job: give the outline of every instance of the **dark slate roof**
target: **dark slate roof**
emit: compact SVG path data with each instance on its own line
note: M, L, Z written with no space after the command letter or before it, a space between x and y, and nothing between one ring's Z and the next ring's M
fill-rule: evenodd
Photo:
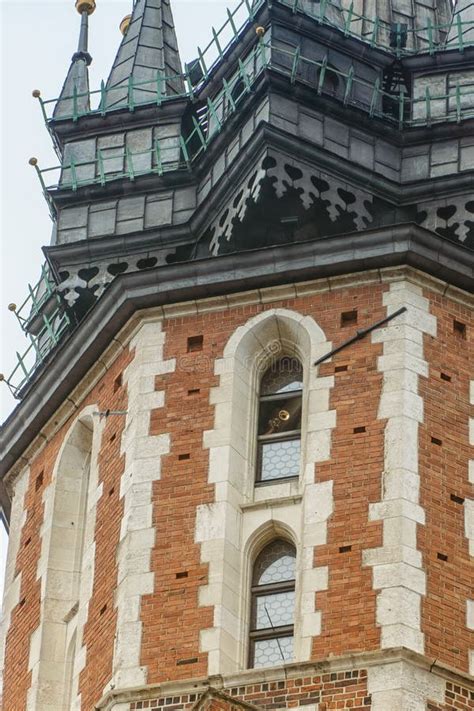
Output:
M128 105L129 97L129 79L132 75L134 87L143 82L150 82L150 84L134 89L133 98L136 104L156 101L156 88L157 72L159 71L162 77L172 77L182 72L172 13L169 0L137 0L134 7L130 25L122 41L106 86L108 91L106 103L107 108L117 108ZM182 93L185 89L181 77L166 80L162 88L163 94L169 95Z
M340 0L331 0L331 2L325 5L324 9L325 17L329 22L336 26L344 26L344 21L341 4ZM315 3L314 0L299 0L297 7L311 16L318 16L320 11L321 3Z
M75 113L82 114L88 111L90 107L89 78L88 67L93 60L88 52L88 12L82 12L81 27L77 52L73 55L71 64L59 98L54 110L53 118L71 117ZM76 97L74 100L74 92L76 92Z
M352 20L350 27L352 32L360 33L363 38L369 41L374 29L374 20L379 20L378 41L389 48L391 42L389 32L391 24L399 23L406 26L408 30L407 49L418 51L426 51L428 44L428 34L427 27L431 21L433 27L432 34L432 41L436 44L443 42L452 16L451 5L451 0L375 0L354 0L341 0L342 7L347 15L352 5L356 13L365 17L369 20ZM440 30L438 26L442 26L445 30Z
M88 66L85 58L79 58L72 62L59 99L54 110L53 118L58 118L69 117L73 115L75 109L77 113L82 114L88 111L90 102L89 91L89 85ZM74 107L74 100L73 95L75 86L77 93L76 107Z
M474 4L473 0L457 0L454 7L451 29L448 36L448 45L453 43L458 47L460 30L461 29L462 41L466 42L472 42L474 38ZM458 23L459 19L463 23L472 23L468 26L465 25L460 28Z

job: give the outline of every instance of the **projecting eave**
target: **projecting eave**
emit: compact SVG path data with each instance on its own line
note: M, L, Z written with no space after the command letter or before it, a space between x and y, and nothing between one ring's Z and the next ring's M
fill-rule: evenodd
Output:
M472 68L474 61L474 46L469 46L464 48L462 52L457 49L444 49L431 54L427 53L404 57L402 60L403 67L412 73L421 72L436 72L461 71L467 67Z
M148 126L152 123L167 123L180 120L190 100L184 97L176 97L160 104L152 103L136 106L133 111L123 107L108 111L104 117L99 111L80 117L75 121L71 118L57 120L53 118L48 121L48 127L53 133L62 149L67 141L81 140L90 136L94 137L108 134L114 131L133 130Z
M0 429L0 474L1 480L24 457L27 449L36 437L45 435L42 430L73 390L95 364L120 330L138 310L169 304L225 295L248 290L391 267L409 266L443 281L449 285L472 293L474 281L474 252L447 240L436 234L410 223L350 234L332 236L323 239L231 254L225 256L178 263L140 272L134 272L117 277L73 334L54 351L49 362L37 374L24 394L24 398ZM0 502L8 518L10 507L4 485L0 489Z

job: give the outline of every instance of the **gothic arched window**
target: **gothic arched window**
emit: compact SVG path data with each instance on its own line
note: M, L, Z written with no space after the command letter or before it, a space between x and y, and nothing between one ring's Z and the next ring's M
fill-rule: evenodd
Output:
M294 613L295 605L295 574L296 552L294 546L286 541L275 540L264 548L255 562L252 579L252 596L251 609L249 666L253 668L278 665L293 660Z
M282 358L270 366L261 379L258 424L258 454L256 483L262 483L277 480L298 477L300 471L302 392L303 373L301 363L293 358Z

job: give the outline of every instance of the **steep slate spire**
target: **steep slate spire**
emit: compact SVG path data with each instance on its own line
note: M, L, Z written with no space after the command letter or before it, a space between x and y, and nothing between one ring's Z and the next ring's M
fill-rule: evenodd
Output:
M448 35L447 44L450 45L462 46L462 43L474 42L474 0L457 0L454 7L451 27ZM460 25L459 23L471 23L468 25Z
M136 0L130 23L126 31L107 82L106 108L119 108L129 104L130 78L132 78L133 92L133 101L137 104L156 101L157 89L157 76L167 79L161 83L161 90L164 95L181 94L184 90L184 83L180 75L182 71L173 18L169 0Z
M90 107L89 82L89 75L88 68L92 61L92 58L88 51L88 18L96 9L95 0L76 0L76 8L81 16L81 25L78 48L72 57L71 65L53 114L53 118L59 118L70 117L76 112L80 114L88 111ZM76 92L76 100L74 100L74 92Z

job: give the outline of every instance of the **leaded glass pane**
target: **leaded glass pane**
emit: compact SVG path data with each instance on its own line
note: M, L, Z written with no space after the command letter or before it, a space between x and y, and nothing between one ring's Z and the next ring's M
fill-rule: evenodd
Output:
M254 630L282 627L282 626L293 625L295 598L295 592L295 590L278 593L273 593L266 595L258 595L255 600L253 626Z
M294 440L284 441L274 441L262 442L260 445L260 481L266 481L299 475L300 465L300 460L301 442L299 438Z
M295 565L296 553L294 547L289 543L283 540L276 540L269 545L261 552L256 561L254 568L253 586L259 586L289 581L295 580Z
M298 391L302 389L303 373L301 364L296 358L285 357L271 365L264 375L261 382L261 396Z
M293 637L282 637L264 640L256 640L254 643L254 667L259 668L279 665L284 662L293 660Z

